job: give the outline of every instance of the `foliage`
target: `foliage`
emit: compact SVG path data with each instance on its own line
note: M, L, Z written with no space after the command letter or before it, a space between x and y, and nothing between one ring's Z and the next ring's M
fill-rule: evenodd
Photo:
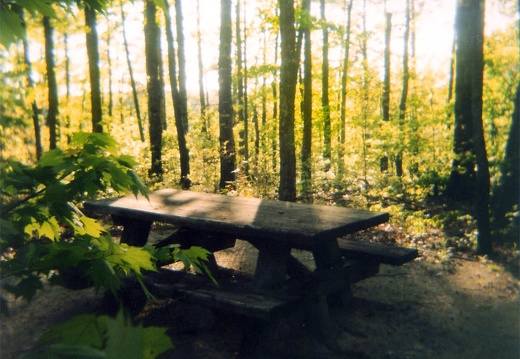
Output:
M146 271L156 271L156 261L181 261L187 266L193 266L198 273L209 273L205 264L209 252L198 247L182 251L177 245L156 249L152 246L136 247L116 242L98 222L82 213L77 204L101 194L124 193L147 196L147 190L133 171L135 161L128 155L120 154L116 141L107 134L79 132L73 137L69 148L65 150L58 149L47 152L34 166L25 165L12 159L0 166L1 209L0 226L0 241L2 257L0 264L1 278L15 278L5 283L4 289L15 296L30 301L46 282L64 285L71 288L81 288L92 285L99 289L105 289L116 295L121 287L123 275L135 277L148 297L152 296L141 281ZM107 337L102 346L81 342L81 346L91 344L94 348L81 350L84 355L97 357L102 354L94 349L106 349L106 357L114 357L114 352L137 336L142 339L132 344L146 357L150 357L169 347L162 338L164 331L154 328L131 327L119 317L115 320L93 317L75 318L63 326L54 328L51 333L71 334L71 328L76 324L95 323L98 337ZM60 357L75 350L76 343L65 337L61 342L48 348L47 354ZM3 311L8 300L2 297Z
M107 316L83 315L77 316L63 323L56 325L43 335L38 343L36 352L27 357L32 359L47 358L65 358L69 357L80 358L131 358L148 359L156 357L166 350L173 348L170 338L165 334L166 328L154 327L145 328L140 325L132 325L122 312L119 312L116 318L111 318Z

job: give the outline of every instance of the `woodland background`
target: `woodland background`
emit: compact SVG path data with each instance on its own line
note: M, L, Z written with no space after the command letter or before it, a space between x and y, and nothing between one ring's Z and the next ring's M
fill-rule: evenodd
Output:
M476 247L478 235L486 237L482 252L490 252L491 238L515 238L518 225L518 174L517 116L513 116L516 89L518 84L518 2L510 1L466 1L452 2L411 0L287 1L260 0L184 1L78 1L34 2L1 0L2 48L0 54L2 103L0 124L2 160L12 159L33 164L47 149L66 148L77 131L106 132L115 138L125 152L138 159L136 170L149 188L181 187L213 192L222 191L239 195L344 205L389 211L406 226L443 226L448 210L429 217L419 210L434 197L446 205L457 204L454 217L487 218L488 225L474 230L469 241ZM478 68L481 61L482 91L469 95L456 86L471 82L465 69ZM481 142L478 128L456 122L467 116L462 108L475 110L474 97L481 99ZM489 173L482 188L481 164L484 158ZM432 20L440 10L445 15L441 23ZM471 53L480 47L484 54L480 60ZM484 192L489 197L480 200L478 194ZM443 60L441 48L449 51Z

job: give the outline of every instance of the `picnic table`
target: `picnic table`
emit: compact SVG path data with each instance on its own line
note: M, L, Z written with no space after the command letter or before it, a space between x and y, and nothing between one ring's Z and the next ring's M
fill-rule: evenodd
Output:
M242 314L250 314L255 317L268 317L281 308L285 308L296 300L302 300L309 308L309 313L314 325L323 333L329 332L333 326L328 309L331 302L348 302L350 298L350 286L357 281L377 274L380 263L401 265L415 258L418 252L413 249L342 239L346 235L376 226L389 220L388 213L322 205L305 204L171 189L164 189L149 193L149 200L142 196L129 196L85 202L85 208L88 212L111 215L115 224L123 226L121 241L133 245L141 246L147 243L149 234L154 222L170 223L195 234L191 237L181 236L182 245L199 245L213 252L235 246L235 239L245 240L258 249L257 263L252 282L253 292L243 293L233 288L225 293L225 286L214 288L202 285L190 286L181 283L176 289L190 294L195 299L222 307L226 306ZM311 252L314 259L315 269L311 270L296 259L291 253L292 248Z

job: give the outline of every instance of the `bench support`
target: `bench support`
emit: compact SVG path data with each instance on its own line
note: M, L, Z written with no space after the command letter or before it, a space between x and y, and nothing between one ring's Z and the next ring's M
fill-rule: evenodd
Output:
M146 220L142 220L112 215L113 223L117 225L123 226L123 232L121 238L121 243L125 243L129 245L136 246L143 246L147 243L149 235L153 221Z

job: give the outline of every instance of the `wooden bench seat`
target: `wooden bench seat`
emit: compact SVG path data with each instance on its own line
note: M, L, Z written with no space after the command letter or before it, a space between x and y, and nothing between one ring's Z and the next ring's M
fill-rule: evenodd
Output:
M338 245L343 256L354 259L367 259L390 265L399 266L404 264L413 260L418 256L418 252L416 249L400 247L378 243L343 239L338 239Z
M249 317L266 320L286 311L302 298L298 296L265 293L261 293L242 283L220 280L218 287L205 278L186 272L162 269L157 273L152 273L145 278L145 282L151 293L158 298L170 298L174 295L180 295L190 302L213 308L232 312Z

